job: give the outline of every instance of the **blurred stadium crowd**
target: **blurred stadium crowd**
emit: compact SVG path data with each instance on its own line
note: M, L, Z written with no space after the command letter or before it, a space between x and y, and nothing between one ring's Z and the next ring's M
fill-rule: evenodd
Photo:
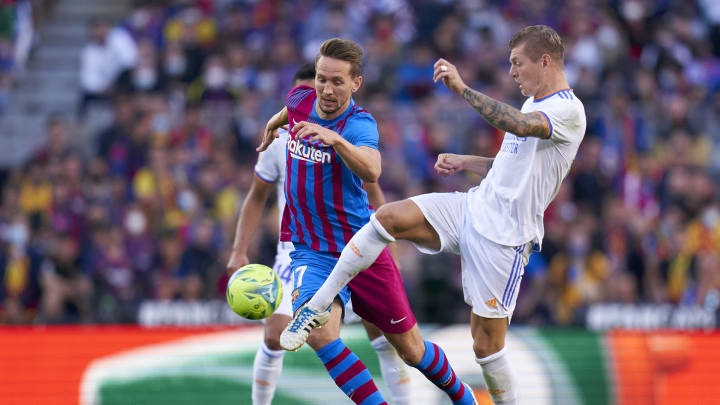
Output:
M45 12L56 0L0 0L0 113L2 113L9 101L9 95L13 82L13 74L24 69L36 37L35 36L36 27L41 23L45 16Z
M451 1L431 0L316 1L140 0L124 21L92 21L79 66L83 98L76 116L51 115L47 119L47 143L23 165L4 170L0 211L0 323L135 322L140 301L222 299L237 210L252 180L256 145L267 118L279 108L298 66L313 59L322 40L336 36L354 39L365 47L364 86L355 99L378 119L383 159L381 183L389 202L424 192L466 190L480 179L462 176L441 179L431 170L438 152L495 155L503 134L487 125L463 100L432 82L432 63L442 56L457 64L469 85L519 107L524 100L508 75L507 43L514 32L526 25L546 24L556 28L565 40L567 78L587 109L588 131L572 170L545 216L546 234L543 251L533 255L526 270L513 322L562 325L583 324L586 308L596 302L674 303L718 308L720 285L720 208L717 197L720 157L720 3L712 0L567 0ZM428 322L466 322L457 256L422 256L410 245L399 245L401 268L418 320ZM276 211L269 212L250 254L252 261L272 265L277 232ZM113 111L111 125L93 135L91 144L80 144L75 134L98 109ZM0 28L0 85L12 62L12 35Z

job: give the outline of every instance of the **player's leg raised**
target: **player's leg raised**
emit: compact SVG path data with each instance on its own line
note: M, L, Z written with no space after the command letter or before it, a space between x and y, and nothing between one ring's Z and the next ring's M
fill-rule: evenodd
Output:
M398 239L408 240L416 244L433 248L440 248L440 239L437 233L429 223L416 203L409 199L383 205L371 218L369 223L363 226L351 239L342 252L339 260L328 279L308 303L308 307L316 312L325 309L342 288L359 273L373 264L384 249L391 243Z

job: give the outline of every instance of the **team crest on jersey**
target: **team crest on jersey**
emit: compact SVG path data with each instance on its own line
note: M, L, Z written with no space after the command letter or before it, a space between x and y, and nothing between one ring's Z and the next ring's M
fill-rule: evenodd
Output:
M315 163L331 163L331 154L313 146L295 139L289 138L287 143L288 151L293 158Z

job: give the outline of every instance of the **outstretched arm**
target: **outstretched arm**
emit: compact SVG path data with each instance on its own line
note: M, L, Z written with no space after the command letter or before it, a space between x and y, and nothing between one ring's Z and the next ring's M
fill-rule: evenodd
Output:
M447 176L465 170L485 177L492 166L493 158L484 157L472 155L460 155L448 153L439 154L435 165L435 169L440 175Z
M517 109L502 102L496 100L465 85L465 88L462 93L463 98L489 123L493 126L499 129L516 135L522 137L531 137L546 138L549 133L549 126L547 121L540 112L523 113Z
M520 137L532 137L547 138L549 134L549 124L545 117L539 112L524 113L513 107L492 98L478 91L472 89L464 83L455 66L443 59L439 59L435 64L434 81L442 80L445 86L462 96L489 124L503 131L509 132Z
M267 122L266 127L264 131L263 138L261 145L256 148L256 152L261 152L267 149L274 140L279 137L277 130L281 127L288 124L288 114L287 107L285 107L277 113Z

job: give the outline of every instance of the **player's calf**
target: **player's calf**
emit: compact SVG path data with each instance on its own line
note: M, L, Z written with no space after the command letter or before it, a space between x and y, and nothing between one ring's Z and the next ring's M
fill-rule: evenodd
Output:
M378 390L368 370L359 358L345 346L341 339L338 338L315 351L317 355L323 363L329 374L336 384L355 404L372 405L388 405Z
M289 316L282 314L272 314L266 321L264 331L264 342L267 347L272 350L283 350L280 344L280 335L292 318Z
M441 348L433 343L428 341L424 341L425 351L422 360L417 364L410 364L426 376L425 377L448 395L454 405L474 405L476 402L472 390L457 377L454 371Z

